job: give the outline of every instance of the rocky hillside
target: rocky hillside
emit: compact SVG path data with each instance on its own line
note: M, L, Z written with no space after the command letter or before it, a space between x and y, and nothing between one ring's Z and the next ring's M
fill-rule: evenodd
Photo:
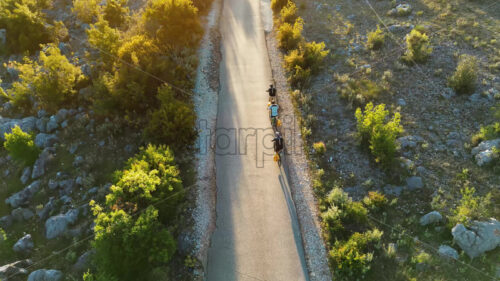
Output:
M500 213L498 207L500 180L499 144L500 140L500 93L498 40L500 7L496 1L328 1L275 1L273 2L278 36L297 107L301 115L302 135L309 145L307 149L319 207L322 212L324 239L330 254L329 260L334 280L351 280L355 278L367 280L489 280L500 277L498 238ZM319 48L311 47L307 41L321 42L329 53L323 58Z

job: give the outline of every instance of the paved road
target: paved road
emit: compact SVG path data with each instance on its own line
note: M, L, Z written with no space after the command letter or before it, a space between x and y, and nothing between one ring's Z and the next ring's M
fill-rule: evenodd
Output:
M218 109L216 161L217 175L217 212L216 229L213 235L208 257L207 280L212 281L254 280L269 281L302 281L307 280L301 240L296 217L287 182L283 169L279 169L276 163L272 161L272 149L271 140L273 135L267 116L267 99L265 91L271 80L271 70L269 64L261 18L259 0L225 0L221 22L222 46L222 57L220 78L221 86Z

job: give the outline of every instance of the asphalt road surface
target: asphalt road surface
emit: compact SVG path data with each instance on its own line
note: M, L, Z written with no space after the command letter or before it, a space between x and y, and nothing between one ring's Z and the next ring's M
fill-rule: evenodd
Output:
M267 281L299 281L308 280L301 239L295 211L284 170L273 161L272 140L274 133L270 127L267 109L267 95L265 91L272 80L261 17L259 0L225 0L221 21L222 47L222 57L220 73L221 91L219 95L216 153L217 197L217 212L216 229L212 237L208 258L207 280L212 281L254 280Z

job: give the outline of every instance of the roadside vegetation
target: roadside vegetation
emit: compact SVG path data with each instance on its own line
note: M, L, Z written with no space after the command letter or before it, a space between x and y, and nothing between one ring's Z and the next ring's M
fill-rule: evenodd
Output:
M461 229L468 229L488 223L499 225L500 211L495 203L499 200L500 93L498 43L495 36L499 31L499 7L485 2L462 1L446 3L426 0L409 4L392 1L361 1L327 0L316 2L295 0L296 16L281 20L283 14L289 14L287 1L273 1L277 39L284 56L285 66L292 89L291 95L301 122L301 132L310 164L311 178L321 214L322 229L333 280L488 280L498 278L500 249L495 246L476 254L458 234ZM322 42L322 49L329 51L310 72L298 72L296 55L301 53L299 41Z
M0 111L0 166L2 173L0 180L0 200L4 200L20 194L27 195L23 200L0 206L0 267L29 257L36 263L28 272L44 268L58 270L66 280L193 280L193 270L201 265L187 250L178 248L179 237L190 225L191 188L195 180L192 147L196 137L195 116L191 94L197 65L197 49L203 34L202 21L212 1L170 0L150 0L140 7L127 0L90 1L9 0L0 2ZM28 232L35 248L18 251L12 246ZM53 231L50 224L68 220L59 230Z

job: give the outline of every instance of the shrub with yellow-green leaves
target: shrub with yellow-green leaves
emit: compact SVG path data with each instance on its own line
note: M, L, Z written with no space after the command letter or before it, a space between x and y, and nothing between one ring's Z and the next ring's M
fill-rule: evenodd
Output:
M25 0L21 1L15 0L2 0L0 3L0 29L5 29L7 40L5 48L0 49L0 54L20 53L26 51L32 53L39 49L41 44L52 42L56 34L54 28L49 25L45 15L42 11L50 6L49 1L43 0Z
M15 68L19 71L20 80L13 83L12 88L7 91L14 105L27 110L31 110L33 105L31 101L36 100L41 107L53 112L57 110L61 105L73 102L77 93L76 89L77 83L83 79L84 77L80 68L73 64L63 55L55 44L47 44L41 52L37 62L33 61L26 57L23 63L14 63Z
M172 151L166 146L160 146L148 145L147 149L143 147L139 153L128 161L124 170L116 174L117 180L106 197L106 206L102 207L92 201L91 205L95 217L94 238L92 245L96 251L94 260L98 271L94 274L87 273L84 280L120 280L129 281L143 279L150 273L153 268L168 263L176 250L176 242L170 231L176 227L176 215L184 195L184 190L174 158Z
M454 89L456 93L461 94L470 94L474 92L476 85L477 81L478 63L476 57L467 55L462 55L455 72L449 79L448 82L449 86Z
M187 146L193 144L196 137L195 122L196 115L192 106L188 105L187 103L175 98L173 90L169 86L165 85L158 90L158 99L160 106L152 115L149 123L144 132L146 136L146 138L156 143L162 143L174 146L178 145Z
M324 42L319 43L313 42L308 42L299 45L299 48L293 50L284 57L285 64L285 68L290 74L289 82L295 87L302 87L308 84L310 74L316 73L319 69L323 61L328 54L330 50L325 50L325 46Z
M368 145L371 152L374 157L376 162L381 163L386 168L390 168L394 162L396 150L397 150L396 139L399 134L403 132L403 128L400 124L400 115L397 111L391 120L387 120L389 113L389 111L385 109L385 105L381 104L375 107L371 102L366 105L364 112L358 107L355 114L357 121L357 127L358 135L360 138L363 145Z
M118 54L118 51L121 45L120 31L109 26L108 21L101 20L96 23L90 26L86 31L88 37L88 41L90 45L99 51L100 57L103 67L107 69L111 69L116 58Z
M282 9L282 8L286 6L289 0L271 0L271 7L273 11L276 15L279 14Z
M81 22L89 24L92 23L97 20L98 17L101 12L100 0L73 0L73 6L72 11Z
M287 23L291 24L295 23L296 20L298 16L297 15L297 8L294 2L290 0L289 0L285 7L282 8L280 12L280 21L283 23Z
M128 0L107 0L106 4L103 8L103 19L107 21L111 27L115 28L122 27L129 19L129 14L130 12L127 6Z
M13 159L18 161L28 166L32 165L36 160L40 152L39 148L34 144L34 136L26 132L23 132L21 128L17 125L12 129L11 133L5 133L4 137L5 137L4 147L9 153Z
M302 34L303 26L303 19L299 17L295 21L292 26L292 23L285 22L279 26L277 35L278 39L278 43L279 47L285 51L289 51L297 48L303 40Z
M430 45L429 37L424 33L422 33L416 29L413 29L406 37L406 41L407 49L402 59L409 63L415 63L413 62L420 63L425 62L432 52L432 48L428 45Z
M150 0L148 3L143 14L143 18L146 31L150 37L158 41L160 48L167 48L182 49L188 47L193 47L197 45L203 33L203 29L200 23L198 15L198 10L193 4L191 0Z
M383 46L385 37L385 35L378 25L377 29L368 33L367 38L366 46L368 49L375 50L379 49Z
M326 151L326 144L325 146L324 142L320 141L313 144L313 148L317 155L323 155Z
M467 225L472 221L475 220L487 219L493 215L493 204L491 192L483 196L476 195L476 191L474 187L466 186L460 190L462 197L457 207L453 212L453 216L450 217L450 225L452 228L455 224L460 223Z

